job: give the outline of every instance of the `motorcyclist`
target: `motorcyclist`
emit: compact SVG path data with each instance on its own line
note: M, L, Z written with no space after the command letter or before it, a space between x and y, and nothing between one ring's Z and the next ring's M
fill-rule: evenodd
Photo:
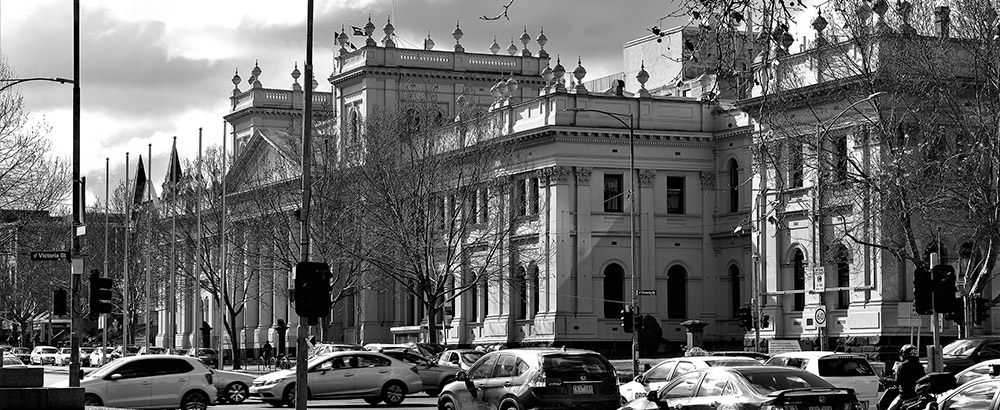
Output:
M894 366L895 382L899 389L901 400L905 401L916 397L915 389L917 381L925 375L925 370L919 360L916 346L911 344L905 344L900 351L900 361Z

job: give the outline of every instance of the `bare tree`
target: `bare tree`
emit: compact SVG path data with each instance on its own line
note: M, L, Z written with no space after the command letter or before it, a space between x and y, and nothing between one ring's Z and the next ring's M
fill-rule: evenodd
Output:
M35 250L68 249L69 226L57 217L51 217L46 211L2 211L3 222L0 226L5 237L10 238L5 243L2 256L4 269L0 273L0 288L5 289L0 294L0 313L3 319L15 322L20 328L20 346L27 346L31 343L33 322L39 318L51 313L53 293L55 289L61 288L68 289L66 263L57 261L45 262L29 260L29 252Z

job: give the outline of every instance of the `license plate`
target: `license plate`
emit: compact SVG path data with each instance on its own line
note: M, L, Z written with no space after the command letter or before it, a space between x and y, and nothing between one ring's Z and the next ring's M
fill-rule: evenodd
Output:
M594 389L592 385L572 385L572 394L594 394ZM833 410L831 409L824 409L827 410Z
M636 392L634 395L634 399L636 399L641 398L646 396L646 393L644 392Z
M808 410L832 410L832 406L810 406L809 405Z

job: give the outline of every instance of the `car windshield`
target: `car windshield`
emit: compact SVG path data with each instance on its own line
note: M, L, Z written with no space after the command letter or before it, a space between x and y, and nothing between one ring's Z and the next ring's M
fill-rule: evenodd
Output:
M94 348L86 347L82 347L81 349L80 347L80 352L84 354L89 354L95 350Z
M832 388L834 386L820 377L804 371L789 372L772 370L758 370L741 372L753 389L759 394L766 395L774 391L799 388Z
M151 354L161 354L165 352L165 350L164 348L156 347L150 347L147 351Z
M12 350L16 353L29 353L30 351L30 349L25 347L19 347Z
M968 356L972 353L979 344L979 341L971 340L957 340L945 346L942 350L942 354L946 356L957 356L961 357Z
M201 355L216 355L216 351L214 351L214 349L203 348L198 350L198 354Z
M614 374L614 369L612 365L600 356L596 355L584 355L572 354L570 355L560 354L548 355L544 357L543 366L548 377L564 379L586 375L592 375L601 377L605 377Z
M710 366L717 367L744 366L751 366L760 365L760 362L752 359L733 357L735 358L719 359L713 359L704 361Z
M39 353L46 354L57 353L57 349L55 348L41 348L43 349L39 349Z
M485 354L484 352L475 351L473 352L466 352L461 354L462 360L465 362L470 364L475 362Z
M3 359L3 365L7 366L12 365L23 365L23 364L20 360L15 357L11 356L4 356Z

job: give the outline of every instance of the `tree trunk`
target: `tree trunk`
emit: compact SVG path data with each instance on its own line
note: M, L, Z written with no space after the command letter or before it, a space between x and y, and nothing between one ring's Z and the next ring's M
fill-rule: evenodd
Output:
M437 319L437 312L441 309L429 304L425 304L425 310L426 314L428 335L427 342L430 344L438 344L438 336L436 332L438 328L436 321Z
M230 337L233 363L233 369L236 370L241 369L241 364L240 345L235 324L237 318L237 314L231 311L229 312L230 320L228 325L227 323L226 329ZM223 362L224 360L224 354L220 352L223 356Z

